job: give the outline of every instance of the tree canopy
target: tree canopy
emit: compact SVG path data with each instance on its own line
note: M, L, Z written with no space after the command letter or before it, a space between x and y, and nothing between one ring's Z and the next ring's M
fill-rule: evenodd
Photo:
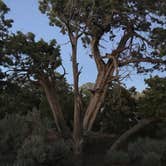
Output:
M86 43L90 43L91 38L96 38L98 44L106 32L110 37L111 42L117 42L117 36L119 36L118 46L114 51L112 48L113 54L118 53L119 66L127 65L130 63L135 63L141 73L145 70L142 69L146 68L148 71L154 69L159 68L158 63L162 61L162 59L165 55L164 47L165 43L165 27L164 29L165 21L165 3L163 0L157 1L152 1L124 0L105 0L101 2L95 0L77 1L72 0L68 1L63 1L55 0L57 1L47 0L40 0L40 10L48 16L50 20L50 24L53 26L59 26L63 32L78 33L78 37L82 36L82 40ZM152 66L147 68L144 66L140 66L139 62L147 62L156 63ZM98 65L104 63L100 54L96 59ZM117 33L116 29L121 32Z

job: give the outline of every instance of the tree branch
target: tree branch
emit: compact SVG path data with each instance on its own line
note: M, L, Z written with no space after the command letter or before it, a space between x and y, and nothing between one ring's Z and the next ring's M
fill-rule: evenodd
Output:
M119 63L118 63L120 67L127 65L131 63L138 63L143 62L154 63L152 64L158 63L165 64L166 66L166 59L165 61L161 59L157 59L147 58L141 58L137 59L131 58L133 59L129 59L124 61L119 61Z
M108 55L110 55L116 57L122 52L127 49L126 44L127 42L130 38L131 37L134 35L129 31L130 32L125 31L123 36L120 41L116 49L112 51L112 53ZM110 65L112 63L112 59L109 59L108 63L107 61L107 65Z
M146 43L150 45L152 44L148 41L149 40L139 34L135 32L134 31L134 36L141 39L141 40L146 42Z
M100 53L98 46L99 46L99 39L93 38L91 42L91 47L93 56L95 60L98 71L104 70L103 69L105 64L104 61L103 61L101 56Z
M128 138L136 133L148 125L154 122L158 122L159 120L160 119L151 118L149 119L144 119L142 120L137 124L122 134L113 144L109 150L108 153L111 153L117 150L118 150L118 149Z

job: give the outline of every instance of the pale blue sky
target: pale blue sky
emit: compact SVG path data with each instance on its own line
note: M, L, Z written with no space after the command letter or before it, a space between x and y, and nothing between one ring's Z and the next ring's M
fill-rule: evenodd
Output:
M66 68L68 74L67 75L67 79L69 83L72 83L72 71L70 57L71 53L70 48L70 44L64 44L68 42L68 38L60 33L58 28L53 27L49 26L49 22L47 17L45 15L41 14L39 10L38 9L38 0L4 0L4 1L11 10L8 15L8 17L13 19L14 21L13 26L11 30L12 32L21 31L25 33L30 32L34 32L32 33L36 34L37 39L43 38L44 40L48 41L55 38L61 46L61 52L63 60L63 63ZM92 59L90 59L88 55L90 51L90 49L85 49L81 47L81 43L79 43L78 56L79 63L79 67L83 67L82 73L80 77L80 85L87 82L94 82L96 77L96 68L94 63ZM140 91L145 88L144 81L145 76L135 74L135 72L131 72L131 78L126 80L125 81L125 82L128 88L129 87L134 86ZM163 75L165 74L160 74Z

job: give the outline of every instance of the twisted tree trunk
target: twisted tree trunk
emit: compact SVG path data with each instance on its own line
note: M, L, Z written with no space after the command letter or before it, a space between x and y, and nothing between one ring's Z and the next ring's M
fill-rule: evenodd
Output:
M85 114L83 122L83 128L85 131L89 131L91 130L94 123L97 115L101 108L103 103L106 96L107 91L110 84L110 82L113 77L113 75L115 68L113 64L114 63L110 63L102 67L103 69L99 71L97 78L90 101Z

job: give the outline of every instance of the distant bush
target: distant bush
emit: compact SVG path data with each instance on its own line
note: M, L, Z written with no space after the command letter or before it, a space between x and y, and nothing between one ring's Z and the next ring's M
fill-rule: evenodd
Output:
M118 166L130 165L133 166L166 166L166 141L164 140L156 140L148 138L140 138L135 141L131 143L129 143L127 151L118 151L112 152L112 153L107 155L106 161L106 165L114 165L118 164Z

